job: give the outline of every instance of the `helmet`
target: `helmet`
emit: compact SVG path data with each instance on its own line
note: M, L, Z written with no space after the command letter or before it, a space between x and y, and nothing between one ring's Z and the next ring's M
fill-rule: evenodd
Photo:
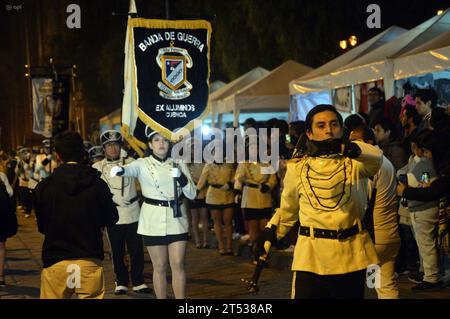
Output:
M120 132L116 130L107 130L101 134L100 139L102 146L106 146L104 145L111 142L116 142L120 144L122 144L123 141L122 136Z
M50 139L46 139L42 141L42 143L45 148L51 148L52 142Z
M104 157L104 151L102 146L92 146L88 151L89 156L91 160L98 157Z
M87 151L93 146L91 142L86 140L87 141L83 141L84 149Z

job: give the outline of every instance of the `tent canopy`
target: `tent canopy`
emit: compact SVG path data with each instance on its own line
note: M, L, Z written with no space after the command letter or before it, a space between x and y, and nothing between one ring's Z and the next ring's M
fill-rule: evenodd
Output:
M297 88L303 91L299 93L346 87L356 84L371 82L384 79L386 99L393 95L393 83L394 77L393 72L393 63L392 59L414 49L447 31L450 27L450 9L446 9L441 15L437 15L419 25L407 32L402 34L396 39L383 45L324 77L310 83L297 83Z
M361 44L325 64L304 76L291 82L290 85L290 93L293 94L312 92L316 91L314 88L314 82L317 82L318 91L324 88L321 80L320 79L327 76L332 72L348 64L362 56L395 39L407 31L408 30L396 26L392 26L384 31ZM301 84L306 84L311 85L311 90Z
M214 127L215 123L216 117L218 113L218 102L228 96L233 94L253 82L269 73L269 71L261 67L256 67L243 75L222 87L218 89L209 95L209 100L212 117L212 124Z
M216 101L224 98L234 93L269 73L269 71L261 67L256 67L248 72L217 90L212 93L209 97L209 101L212 103Z
M226 83L222 81L218 80L211 83L210 82L209 88L209 92L210 94L220 89L226 85Z
M404 54L394 61L394 79L398 80L399 79L406 78L423 74L442 71L446 69L450 69L450 29L435 38L420 46Z
M389 42L397 38L408 30L397 26L391 26L391 27L345 53L330 61L318 68L293 82L312 79L317 78L321 76L326 75L336 70L341 67L346 65L368 53Z
M291 60L289 60L284 63L263 77L224 99L219 101L218 112L223 113L233 112L235 119L234 124L237 125L240 112L263 112L284 111L288 112L289 108L290 100L288 83L292 80L310 72L312 68Z

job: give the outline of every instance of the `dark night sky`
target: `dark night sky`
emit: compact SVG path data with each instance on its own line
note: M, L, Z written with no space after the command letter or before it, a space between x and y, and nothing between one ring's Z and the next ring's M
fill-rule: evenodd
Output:
M341 53L337 42L353 34L359 37L359 44L394 24L409 29L436 15L436 11L448 7L450 2L418 0L402 1L375 1L345 0L335 1L313 0L304 1L298 0L170 0L171 19L196 18L210 19L213 27L212 50L212 69L211 80L219 79L228 82L258 65L272 70L287 59L293 59L316 68ZM0 26L2 37L0 44L0 107L2 118L0 125L8 130L5 118L11 119L10 115L2 115L11 108L27 109L27 93L23 66L26 60L25 50L24 21L28 22L31 64L44 64L51 55L58 62L66 64L77 64L79 68L79 82L82 86L86 105L94 108L102 115L121 105L121 94L123 82L123 47L126 25L126 15L112 16L112 12L127 13L129 0L0 0ZM165 0L136 0L139 16L146 18L165 18ZM67 14L65 10L69 3L78 3L82 10L82 30L68 30L65 25ZM381 5L381 29L369 29L366 25L366 8L371 2ZM6 4L21 5L21 10L6 11ZM39 18L42 42L40 55L38 45L38 27Z

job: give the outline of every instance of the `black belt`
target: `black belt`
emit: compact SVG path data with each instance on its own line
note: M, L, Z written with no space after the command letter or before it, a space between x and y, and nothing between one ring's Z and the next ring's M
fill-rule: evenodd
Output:
M129 201L127 205L126 206L130 205L137 201L140 197L141 196L136 196L130 200ZM120 205L116 203L115 204L115 205L120 207Z
M220 188L224 186L225 185L215 184L209 184L210 186L216 188Z
M170 207L174 207L175 203L175 200L168 201L162 200L158 200L144 197L144 202L151 205L157 206ZM179 204L180 206L182 202L182 200L181 196L178 200Z
M356 224L350 228L336 231L337 230L330 230L324 229L314 228L314 237L320 238L335 239L339 240L341 239L345 239L354 235L355 235L360 232L358 224ZM299 235L310 237L310 227L300 226L299 229Z
M244 182L244 186L250 187L253 188L258 188L260 187L259 184L245 183Z

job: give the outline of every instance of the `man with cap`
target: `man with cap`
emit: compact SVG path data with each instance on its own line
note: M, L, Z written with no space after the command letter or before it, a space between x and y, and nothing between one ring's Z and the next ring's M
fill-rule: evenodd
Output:
M116 276L116 283L115 294L119 295L128 293L129 279L129 274L128 269L124 262L125 245L130 256L131 268L131 279L133 286L133 291L139 293L151 293L150 289L144 282L144 258L142 237L137 232L140 208L135 183L135 179L131 177L110 176L111 167L128 164L134 161L134 159L121 157L122 135L117 130L108 130L103 133L100 138L105 155L104 159L93 164L92 167L96 169L101 173L101 177L108 185L113 195L113 200L117 207L119 214L119 220L116 225L106 228L112 251L114 269Z

